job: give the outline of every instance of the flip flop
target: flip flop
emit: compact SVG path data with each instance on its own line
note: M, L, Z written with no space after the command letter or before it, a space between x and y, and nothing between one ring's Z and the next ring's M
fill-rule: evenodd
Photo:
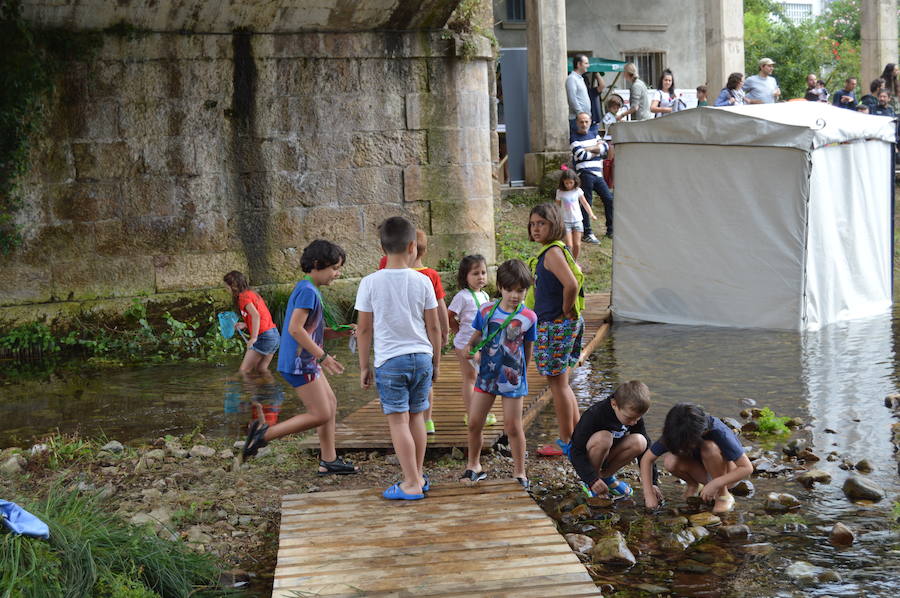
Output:
M261 448L265 447L269 443L264 439L265 431L269 428L268 424L263 423L264 420L256 419L249 426L247 435L241 457L245 460L256 455Z
M530 487L530 483L528 479L524 477L515 477L514 479L527 491Z
M330 461L319 460L319 467L324 467L327 471L319 471L317 472L319 476L335 474L336 475L346 475L359 473L359 468L351 463L344 461L341 457L337 457L334 461Z
M616 499L628 497L633 494L633 490L630 485L623 481L616 478L615 476L611 476L611 477L603 479L607 486L611 497L615 500Z
M536 452L537 455L547 457L551 457L562 456L563 452L558 446L554 444L544 445L538 448Z
M487 478L487 475L485 471L476 472L472 470L468 469L460 476L459 481L465 483L476 483Z
M430 480L427 474L423 474L423 478L425 482L422 488L423 492L428 492L430 489Z
M418 500L426 498L423 493L415 494L408 494L402 490L399 482L392 485L383 492L383 497L388 500Z

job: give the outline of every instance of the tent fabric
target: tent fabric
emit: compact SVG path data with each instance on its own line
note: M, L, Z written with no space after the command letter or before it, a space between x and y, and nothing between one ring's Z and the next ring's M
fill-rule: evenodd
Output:
M716 108L709 107L678 112L661 119L614 124L612 132L615 143L674 143L731 146L755 146L788 147L807 151L835 143L874 139L891 142L896 138L894 119L863 114L818 102L793 102Z
M890 190L891 170L890 145L882 143L855 143L824 148L812 153L813 173L810 182L810 207L807 269L805 329L815 329L826 323L867 317L886 312L891 306L891 253Z
M616 126L616 240L613 250L612 311L616 317L679 324L804 330L818 328L829 323L883 313L891 306L891 205L893 120L807 102L806 107L829 122L816 129L801 124L793 103L770 106L690 110L660 119Z
M601 73L616 72L623 72L626 62L603 58L595 57L589 57L589 66L587 72L597 72ZM568 72L571 72L574 68L573 58L568 59Z
M41 520L15 503L0 499L0 521L14 533L44 539L48 539L50 536L49 526Z

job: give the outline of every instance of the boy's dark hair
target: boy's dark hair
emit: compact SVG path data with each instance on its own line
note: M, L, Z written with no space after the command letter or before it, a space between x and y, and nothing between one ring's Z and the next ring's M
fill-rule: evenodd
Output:
M613 395L613 399L618 407L621 409L629 408L634 412L642 415L648 411L651 405L649 388L642 382L638 380L633 380L622 384L616 389Z
M708 92L708 89L707 85L700 85L696 87L696 90L699 94L699 92L706 93Z
M690 457L693 452L700 444L707 427L707 415L701 406L689 403L678 403L670 409L666 416L662 433L662 442L668 450L677 456Z
M879 77L870 83L870 93L874 94L881 89L884 84L884 79Z
M242 272L234 270L229 272L223 277L223 281L230 287L232 294L235 298L242 292L250 288L246 278Z
M568 168L561 172L558 185L558 189L565 191L566 189L563 183L567 180L575 180L575 188L577 188L580 186L580 178L576 171L572 169Z
M545 220L547 220L550 225L548 233L548 237L545 244L558 240L564 240L566 231L562 214L558 206L554 203L543 203L535 206L530 210L529 217L528 236L529 240L533 240L530 229L530 220L531 216L536 214Z
M468 288L468 284L467 277L469 273L477 264L486 263L486 259L481 254L473 254L465 256L461 259L457 275L457 289L462 290Z
M410 221L400 216L396 216L385 219L379 226L380 241L382 248L386 254L396 254L405 253L407 247L411 242L415 242L417 237L417 232L415 227Z
M335 265L341 265L345 262L346 256L345 252L340 246L327 240L317 239L312 242L304 249L300 259L301 270L305 273L309 273L313 270L320 270Z
M533 278L529 269L520 259L512 259L504 262L498 267L496 276L498 288L507 290L520 289L526 290L532 286L533 282Z

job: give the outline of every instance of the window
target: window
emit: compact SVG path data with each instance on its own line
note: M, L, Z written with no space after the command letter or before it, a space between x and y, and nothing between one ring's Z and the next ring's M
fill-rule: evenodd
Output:
M627 62L633 62L637 66L639 77L649 86L655 87L664 68L664 62L665 54L661 52L624 52L624 60Z
M524 22L526 19L525 4L525 0L506 0L507 15L505 20L509 21Z
M784 15L794 23L798 24L813 16L812 3L780 2L784 12Z

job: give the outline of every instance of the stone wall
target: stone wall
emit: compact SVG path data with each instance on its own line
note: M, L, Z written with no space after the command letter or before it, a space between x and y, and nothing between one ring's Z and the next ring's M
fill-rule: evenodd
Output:
M375 226L387 216L405 214L432 235L431 266L450 253L479 252L494 260L492 152L492 51L486 39L478 37L474 56L460 57L461 45L444 31L388 32L251 34L151 33L128 36L105 35L101 50L89 61L71 63L52 100L44 136L36 142L30 170L22 185L25 204L19 215L26 241L23 249L0 263L0 319L15 312L2 307L49 303L44 312L61 303L178 292L218 286L225 271L238 268L250 274L253 285L296 281L299 255L306 243L319 236L339 242L348 253L346 276L360 276L372 270L380 254Z

